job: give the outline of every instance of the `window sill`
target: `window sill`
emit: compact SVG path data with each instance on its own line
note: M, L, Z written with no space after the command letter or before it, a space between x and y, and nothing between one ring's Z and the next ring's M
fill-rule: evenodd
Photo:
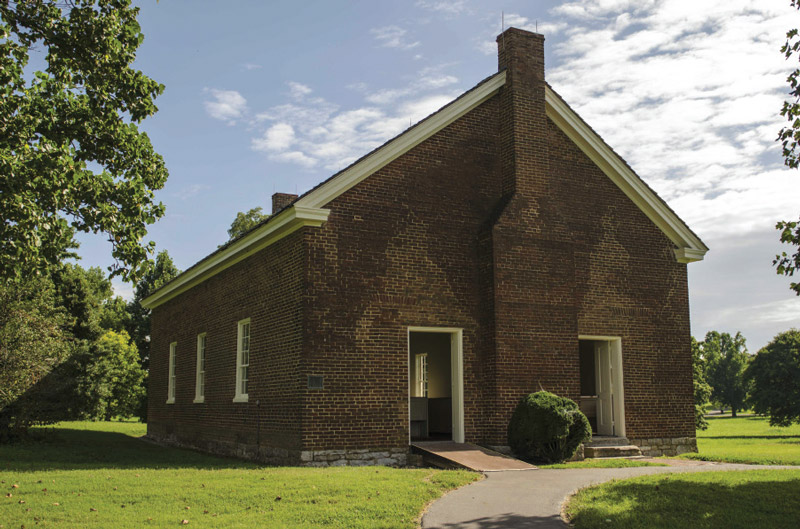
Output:
M233 402L236 403L244 403L248 402L249 398L250 397L246 394L244 395L238 395L234 397Z
M204 397L198 397L193 400L193 403L204 403Z
M175 399L173 398L166 400L166 404L173 404L175 403Z

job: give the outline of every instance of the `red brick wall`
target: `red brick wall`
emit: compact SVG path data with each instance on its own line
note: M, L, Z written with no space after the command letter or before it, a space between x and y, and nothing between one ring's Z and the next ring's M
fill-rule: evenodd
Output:
M545 116L541 38L513 31L501 42L501 66L509 66L508 83L499 94L326 205L332 212L322 228L305 228L154 310L151 355L149 433L218 451L260 443L293 451L400 447L408 443L408 326L463 328L465 423L466 440L493 445L506 444L507 421L519 397L540 387L576 399L579 391L578 335L621 336L627 433L633 439L694 436L686 265L676 262L669 239ZM251 387L249 404L233 404L237 320L251 317ZM206 404L194 404L195 339L199 332L208 332ZM178 340L177 402L165 406L169 343ZM307 375L324 376L323 390L306 390Z
M294 450L299 450L300 434L299 402L306 380L301 378L299 369L301 346L302 306L304 253L301 230L233 266L155 309L152 316L150 378L148 413L148 435L214 451L235 452L248 444L252 450L258 444ZM248 403L233 403L235 388L238 321L251 318L250 386ZM206 331L206 370L205 403L195 405L196 335ZM176 368L176 402L166 405L169 352L169 343L177 341Z

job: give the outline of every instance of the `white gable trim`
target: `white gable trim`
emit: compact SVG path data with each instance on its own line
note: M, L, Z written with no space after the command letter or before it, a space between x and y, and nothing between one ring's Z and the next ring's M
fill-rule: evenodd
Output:
M708 249L698 237L694 235L685 223L661 200L656 195L582 119L548 86L546 90L546 114L643 212L677 247L675 251L676 258L679 262L686 263L702 260Z
M151 309L160 305L231 266L254 254L260 250L305 226L319 227L328 219L330 210L323 209L295 206L285 210L262 226L231 245L185 272L141 302L145 308Z
M302 197L296 204L308 207L319 208L339 196L417 145L446 127L495 95L505 83L506 75L505 69L453 102L447 107L432 115L416 126L397 137L356 164L350 167L334 178Z

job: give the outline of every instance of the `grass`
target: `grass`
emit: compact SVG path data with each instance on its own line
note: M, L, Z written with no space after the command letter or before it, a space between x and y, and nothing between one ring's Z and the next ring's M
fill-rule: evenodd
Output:
M662 529L684 527L703 529L728 529L760 527L796 529L800 518L800 470L754 470L748 471L708 472L689 474L662 474L611 482L581 490L570 500L565 510L566 515L577 529L603 528L628 529Z
M478 474L462 471L413 470L378 467L316 469L265 467L237 460L213 457L191 451L156 446L135 439L144 433L145 426L137 423L62 423L55 428L39 429L37 440L0 446L0 528L20 527L63 528L104 527L127 528L180 526L185 519L190 527L219 528L347 527L358 528L413 528L424 505L445 492L478 479Z
M770 426L767 418L754 416L732 418L728 417L708 418L709 429L697 432L698 454L682 454L683 458L736 463L800 465L800 424L784 428Z
M625 468L634 467L657 466L667 466L666 464L660 463L656 463L638 460L610 458L601 458L597 459L586 459L582 461L542 465L536 465L540 468L545 469L559 469L582 468Z

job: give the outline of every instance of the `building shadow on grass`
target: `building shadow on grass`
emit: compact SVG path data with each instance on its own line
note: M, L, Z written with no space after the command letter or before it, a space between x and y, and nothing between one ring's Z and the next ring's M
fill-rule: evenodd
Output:
M617 482L603 488L599 498L591 489L583 499L584 505L574 521L578 526L637 527L659 528L684 527L700 527L708 529L729 529L763 527L774 529L797 529L800 512L800 478L792 478L787 473L787 479L757 479L741 482L738 475L731 479L712 482L696 482L674 477L668 477L656 483L643 483L638 480ZM625 511L611 514L605 509L610 505L626 505Z
M29 439L0 445L0 471L32 471L91 469L165 469L188 468L219 469L224 468L257 468L256 464L235 459L210 456L196 451L160 446L123 433L55 427L40 430Z

